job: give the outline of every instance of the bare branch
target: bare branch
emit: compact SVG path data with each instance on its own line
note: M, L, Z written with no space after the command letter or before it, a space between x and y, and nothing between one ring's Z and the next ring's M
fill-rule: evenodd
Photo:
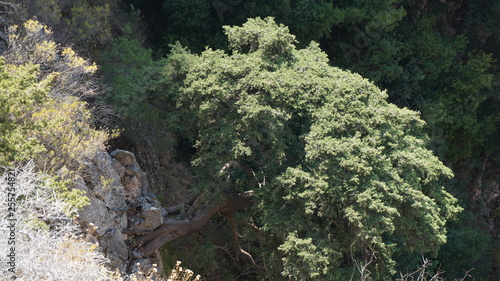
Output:
M229 251L225 245L224 247L215 245L215 248L222 250L228 254L231 258L233 261L234 265L237 265L236 260L233 256Z
M0 1L0 5L6 6L7 7L11 9L11 11L13 11L17 9L20 5L21 4L9 3L11 2Z
M20 4L10 3L11 2L0 1L0 5L5 5L9 6L13 8L17 8Z

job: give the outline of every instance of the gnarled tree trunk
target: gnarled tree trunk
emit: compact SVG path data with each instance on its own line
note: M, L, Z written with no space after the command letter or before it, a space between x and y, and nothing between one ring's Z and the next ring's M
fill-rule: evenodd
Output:
M165 244L173 240L198 230L207 224L213 215L217 213L226 214L248 207L252 204L252 192L248 192L244 193L228 193L224 202L215 205L205 204L205 206L196 211L193 216L180 220L168 218L164 221L164 223L152 231L147 233L142 233L135 239L144 256L150 256L159 248Z

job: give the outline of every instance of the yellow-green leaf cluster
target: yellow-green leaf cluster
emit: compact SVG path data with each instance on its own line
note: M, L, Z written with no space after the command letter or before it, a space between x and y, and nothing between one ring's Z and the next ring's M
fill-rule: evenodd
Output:
M80 57L70 48L63 49L53 41L52 33L48 27L35 20L29 20L20 28L15 26L10 29L10 48L0 60L0 152L0 163L10 166L17 162L34 160L39 168L51 173L64 168L75 171L85 159L90 158L96 150L101 149L109 136L107 132L96 130L93 125L94 119L87 103L78 98L82 96L95 95L97 88L91 75L97 70L96 65Z
M94 129L92 123L92 117L85 102L80 101L75 97L51 97L48 93L51 89L51 76L38 81L38 66L29 64L20 66L6 65L1 58L0 63L0 125L1 139L0 148L2 152L0 156L0 162L5 165L12 165L16 162L21 162L33 159L42 167L49 171L57 170L65 166L76 167L82 160L90 157L97 149L101 148L109 135L105 132Z

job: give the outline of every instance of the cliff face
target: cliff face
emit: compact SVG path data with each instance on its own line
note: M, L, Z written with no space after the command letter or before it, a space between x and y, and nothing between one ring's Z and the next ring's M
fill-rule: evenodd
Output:
M138 262L143 267L150 268L153 263L162 268L160 256L157 252L148 258L144 257L132 247L134 241L132 237L122 233L129 231L150 231L162 224L167 213L149 191L149 186L146 175L139 166L134 155L130 152L122 150L115 150L110 154L99 151L91 162L86 163L85 173L75 181L77 188L86 191L91 203L79 213L79 222L83 227L88 229L87 234L87 239L98 242L102 251L110 261L110 267L128 273L136 272Z

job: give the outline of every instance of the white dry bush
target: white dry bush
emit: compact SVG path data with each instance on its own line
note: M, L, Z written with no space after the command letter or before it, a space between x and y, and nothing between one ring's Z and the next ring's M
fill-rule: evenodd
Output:
M17 280L35 281L50 280L69 280L88 281L109 280L119 277L112 273L104 266L107 260L97 249L97 245L74 236L80 231L78 227L68 215L69 205L57 196L53 188L47 187L44 183L43 176L34 172L34 165L30 163L21 169L16 169L15 184L16 207L15 212L16 223L15 238L15 273L8 272L7 255L13 245L8 245L8 238L10 234L8 217L9 213L7 204L8 196L6 174L2 171L0 182L0 280L11 280L15 274Z
M194 274L191 270L180 267L181 262L177 261L175 268L171 271L170 275L167 280L168 281L200 281L202 276L198 275L194 278Z

